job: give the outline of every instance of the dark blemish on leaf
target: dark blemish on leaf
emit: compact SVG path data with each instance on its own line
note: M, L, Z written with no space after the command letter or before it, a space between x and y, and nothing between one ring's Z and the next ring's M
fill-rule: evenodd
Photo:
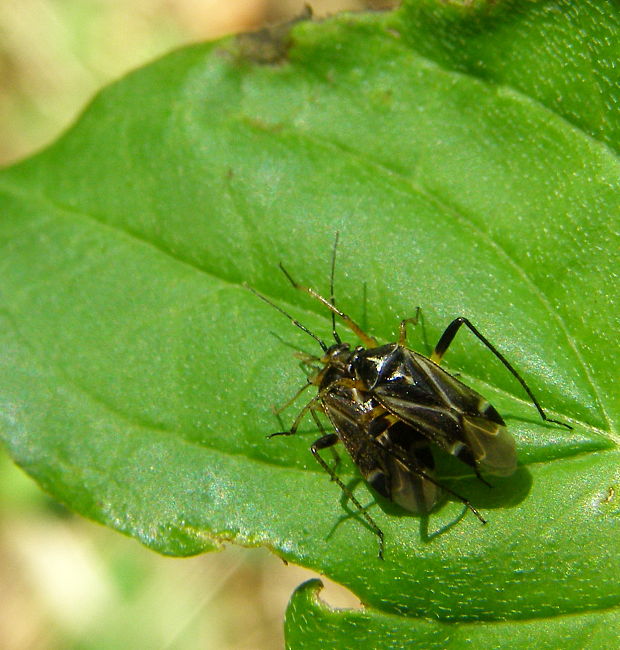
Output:
M604 495L601 496L598 506L599 506L599 511L603 514L618 517L620 514L620 508L618 507L617 496L617 485L612 485L607 488Z
M253 32L238 35L234 40L239 58L260 64L267 65L279 64L286 61L289 50L293 43L291 36L292 28L298 23L312 19L312 9L306 5L300 15L289 21Z
M282 131L285 125L278 123L269 123L265 121L255 117L249 116L243 116L242 121L248 126L256 130L265 132L270 133L278 133Z
M604 500L605 503L609 503L614 499L615 495L615 490L613 486L608 487L608 493L605 499Z

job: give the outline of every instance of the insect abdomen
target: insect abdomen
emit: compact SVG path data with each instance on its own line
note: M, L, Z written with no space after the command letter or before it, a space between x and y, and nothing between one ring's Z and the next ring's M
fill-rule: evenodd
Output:
M434 459L428 441L412 428L399 420L395 420L376 440L385 448L385 452L379 455L382 462L367 478L368 482L383 495L410 512L417 514L425 514L431 511L441 497L442 491L438 484L430 481L415 471L421 472L434 479ZM379 481L383 483L384 492L377 488Z

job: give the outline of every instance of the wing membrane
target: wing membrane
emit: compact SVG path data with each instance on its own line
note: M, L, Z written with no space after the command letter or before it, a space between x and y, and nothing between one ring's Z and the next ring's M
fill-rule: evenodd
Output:
M400 346L397 352L399 356L398 363L393 362L390 375L383 375L373 388L372 393L385 409L417 431L428 440L478 470L501 476L508 476L516 470L516 452L514 439L510 436L501 417L485 398L452 376L429 359ZM428 399L429 393L433 394L433 400Z
M379 493L409 511L418 514L429 513L442 495L441 487L421 476L415 470L419 470L429 476L433 475L434 461L427 441L408 425L397 419L390 417L388 412L367 392L340 386L336 386L325 392L322 398L323 409L366 481ZM391 450L397 450L399 459Z

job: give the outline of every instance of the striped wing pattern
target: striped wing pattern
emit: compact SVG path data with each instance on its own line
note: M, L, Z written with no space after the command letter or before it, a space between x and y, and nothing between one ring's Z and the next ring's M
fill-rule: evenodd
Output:
M442 491L439 486L415 472L419 470L432 477L434 462L427 441L410 427L397 419L389 417L389 412L366 391L336 385L326 391L322 399L323 409L365 480L381 495L393 501L408 511L420 514L429 512L440 498ZM372 434L374 424L379 423L379 433L376 437ZM396 449L400 458L396 458L391 449Z
M367 387L377 401L388 411L428 440L474 468L499 476L508 476L516 470L516 452L515 443L500 415L486 399L451 375L429 359L396 343L373 350L365 350L363 360L366 376L371 376L373 383ZM375 375L369 375L369 370L373 365L376 369Z

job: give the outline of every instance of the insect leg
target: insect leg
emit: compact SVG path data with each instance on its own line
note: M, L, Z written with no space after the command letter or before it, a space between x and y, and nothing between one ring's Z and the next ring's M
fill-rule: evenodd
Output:
M359 382L355 380L347 378L343 378L332 383L321 391L300 410L291 427L290 430L273 433L268 435L267 438L284 435L295 435L302 419L307 411L311 411L315 407L316 403L320 401L325 392L331 390L334 386L339 385L349 387L357 387ZM301 388L282 408L275 411L277 415L285 408L297 398L302 391L312 384L309 382Z
M324 438L327 434L323 425L317 414L316 410L311 408L310 411L311 415L323 437ZM335 449L334 445L328 447L332 453L334 459L334 463L333 470L336 471L340 463L340 457Z
M544 421L551 422L572 430L573 427L561 421L549 418L544 411L539 402L525 381L516 370L497 348L466 318L460 317L451 322L443 333L432 354L431 360L438 364L440 363L443 356L454 339L461 326L464 325L493 353L517 380L521 385L538 411L541 417Z
M303 417L307 411L313 408L317 401L319 401L319 397L316 396L302 408L295 419L291 428L287 431L276 432L268 435L267 438L284 435L284 436L295 435L301 421Z
M421 313L419 305L416 309L416 312L414 316L401 321L399 330L400 334L398 343L402 346L406 346L407 342L407 325L411 323L413 327L417 326Z
M333 481L338 485L346 496L354 505L367 522L379 539L379 550L378 557L383 560L384 542L384 534L361 504L320 455L319 450L331 447L340 441L336 434L327 434L318 439L311 447L310 450L317 461L330 476Z
M291 404L295 402L298 398L308 387L312 385L310 382L308 382L302 386L286 403L279 407L274 409L274 413L277 415L281 413L288 408Z
M332 312L343 320L349 328L367 347L377 347L377 342L375 338L367 334L346 314L339 309L327 299L311 288L298 284L280 262L280 268L294 288L299 290L308 294L320 302Z
M430 347L427 338L426 330L424 322L423 315L421 308L416 306L416 312L414 316L401 321L399 331L399 345L407 347L407 327L410 323L415 328L419 323L421 327L422 341L427 355L430 351Z

